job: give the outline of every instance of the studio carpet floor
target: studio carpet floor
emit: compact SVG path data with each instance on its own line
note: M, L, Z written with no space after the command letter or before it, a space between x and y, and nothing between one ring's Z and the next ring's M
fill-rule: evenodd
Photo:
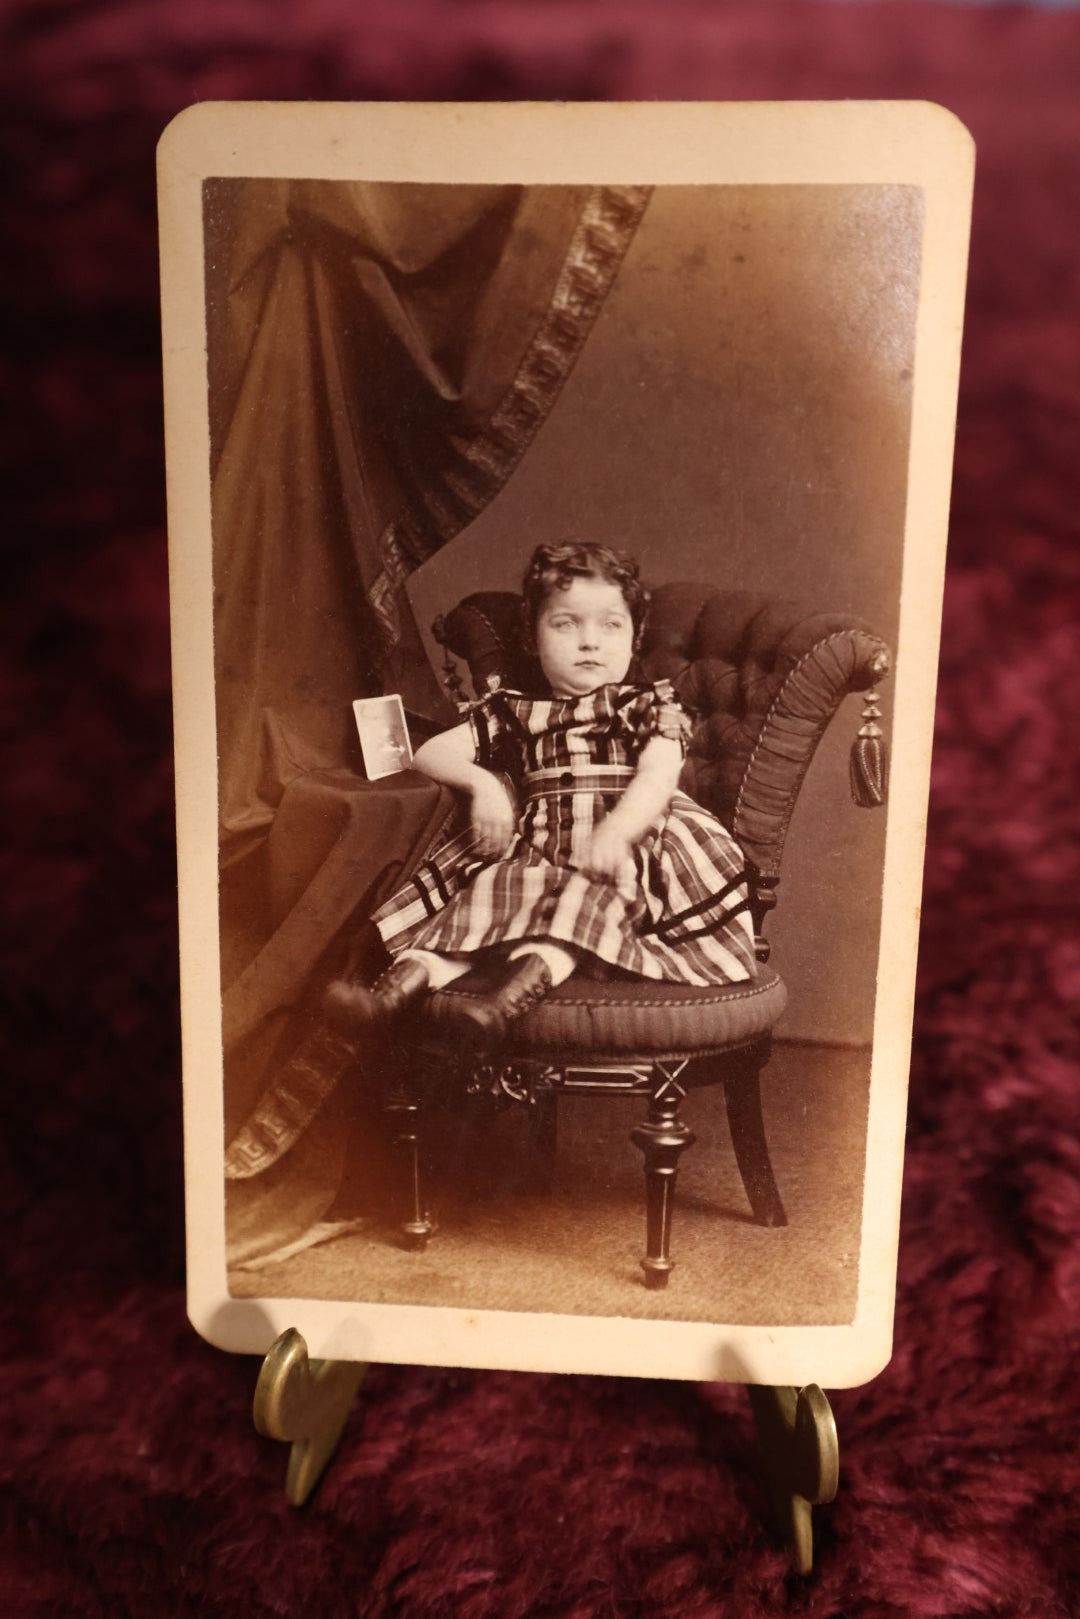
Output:
M763 1105L773 1164L789 1218L787 1228L764 1228L754 1224L733 1156L721 1089L692 1091L681 1111L698 1139L680 1162L671 1250L677 1266L664 1293L647 1291L638 1265L645 1246L643 1163L627 1132L644 1111L640 1098L564 1098L559 1105L559 1142L554 1183L549 1194L522 1189L526 1145L520 1108L507 1108L480 1146L475 1169L441 1175L435 1189L439 1228L424 1253L405 1252L384 1220L369 1217L344 1236L303 1250L282 1262L233 1273L230 1285L234 1296L287 1297L771 1325L846 1323L852 1319L856 1297L869 1072L869 1050L788 1044L777 1046L763 1077Z

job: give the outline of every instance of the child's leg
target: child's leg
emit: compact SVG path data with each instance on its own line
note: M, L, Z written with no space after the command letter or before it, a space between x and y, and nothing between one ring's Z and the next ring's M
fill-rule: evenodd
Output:
M428 985L431 990L438 990L464 974L475 964L475 958L463 957L453 958L420 948L407 948L396 954L395 961L415 960L424 967L428 975ZM548 967L553 985L564 982L578 966L578 955L571 949L550 941L526 941L510 950L505 958L510 961L530 955L539 956Z
M526 941L510 950L507 959L511 961L526 956L535 955L545 962L551 975L551 985L558 985L571 976L578 964L578 956L572 949L550 941Z
M433 991L440 989L469 970L474 962L469 958L452 958L421 948L407 949L399 952L395 958L395 962L410 960L416 961L423 966L428 976L428 988Z

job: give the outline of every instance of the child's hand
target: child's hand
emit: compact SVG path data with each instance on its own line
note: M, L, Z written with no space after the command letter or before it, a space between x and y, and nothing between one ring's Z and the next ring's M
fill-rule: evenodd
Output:
M608 820L604 820L594 829L580 866L586 873L596 879L617 884L626 881L633 883L635 876L631 842Z
M484 771L472 785L471 824L476 835L478 850L486 856L498 858L504 855L516 831L516 818L514 808L502 783L493 775Z

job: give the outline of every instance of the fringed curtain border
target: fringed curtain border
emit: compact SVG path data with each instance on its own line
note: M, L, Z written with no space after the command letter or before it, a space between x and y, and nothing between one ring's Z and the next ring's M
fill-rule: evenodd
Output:
M405 582L411 573L473 520L492 500L515 470L552 408L583 347L626 254L652 194L652 186L599 187L589 195L573 235L547 311L525 353L511 385L484 430L469 438L457 437L450 442L454 457L427 498L428 510L423 519L399 516L386 526L379 538L380 571L367 595L388 649L400 640Z

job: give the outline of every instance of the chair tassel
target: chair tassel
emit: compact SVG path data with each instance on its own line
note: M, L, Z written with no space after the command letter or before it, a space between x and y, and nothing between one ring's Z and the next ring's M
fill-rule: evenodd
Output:
M852 744L850 759L850 780L853 800L858 807L871 808L884 804L887 785L888 767L885 739L880 724L881 712L877 691L869 691L866 696L862 714L863 722Z

